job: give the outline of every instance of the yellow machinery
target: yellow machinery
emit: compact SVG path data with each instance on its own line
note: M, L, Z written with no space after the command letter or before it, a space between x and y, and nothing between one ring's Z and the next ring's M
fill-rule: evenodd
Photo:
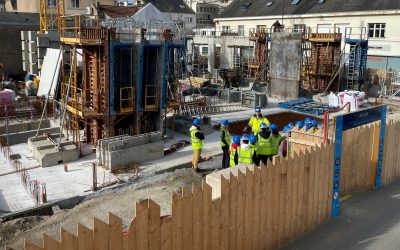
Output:
M39 0L40 18L40 33L45 33L49 31L47 30L54 30L56 26L59 32L64 25L64 21L60 20L62 16L65 16L65 1L63 0Z

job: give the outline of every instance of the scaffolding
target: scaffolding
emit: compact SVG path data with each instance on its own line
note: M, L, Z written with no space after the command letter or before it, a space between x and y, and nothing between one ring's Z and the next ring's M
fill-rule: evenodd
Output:
M249 34L249 39L250 43L249 48L251 49L251 53L248 62L248 78L252 80L261 81L265 82L269 81L269 69L268 65L269 55L269 44L271 40L270 35L265 28L258 28L256 29L250 29Z

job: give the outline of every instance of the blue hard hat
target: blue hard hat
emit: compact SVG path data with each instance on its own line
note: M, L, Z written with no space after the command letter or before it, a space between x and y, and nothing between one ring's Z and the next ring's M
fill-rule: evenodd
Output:
M312 122L311 118L307 118L309 117L305 118L304 123L309 124Z
M222 119L220 123L222 123L220 124L225 126L229 124L229 121L226 119Z
M200 119L196 117L193 121L193 125L197 126L200 125Z
M266 128L268 127L266 123L265 124L264 122L260 124L260 127L261 129Z
M241 140L240 136L236 135L234 136L233 137L233 143L238 144L240 144L240 138Z
M242 136L242 140L249 140L249 136L247 134L243 134Z
M289 129L291 129L295 127L295 124L292 122L291 121L288 125Z
M249 139L250 142L252 143L256 143L258 139L254 134L250 134Z
M271 131L277 131L278 130L278 126L275 124L270 124L269 128L270 128Z
M283 131L285 133L287 133L292 129L288 126L284 126Z
M306 131L307 131L312 127L311 124L307 123L308 124L305 124Z
M258 106L256 107L255 108L255 112L261 112L261 108Z
M304 125L305 124L301 121L298 121L297 120L296 125L300 130Z
M316 120L312 120L311 123L312 126L316 127L318 123Z

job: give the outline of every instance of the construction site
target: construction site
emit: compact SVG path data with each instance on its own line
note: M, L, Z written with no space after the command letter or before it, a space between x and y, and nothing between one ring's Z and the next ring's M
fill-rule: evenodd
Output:
M278 21L271 27L254 27L249 30L249 36L239 36L237 31L215 30L217 36L200 38L195 30L186 28L184 21L150 19L143 13L146 7L112 6L97 5L96 11L83 15L65 15L65 0L50 1L40 0L40 30L21 31L23 66L27 73L25 81L8 80L3 73L7 63L0 60L0 245L10 249L277 249L285 246L340 215L343 201L353 194L370 190L377 191L400 179L400 153L398 132L400 128L399 80L386 72L384 82L371 82L367 67L368 45L368 31L363 27L347 27L345 31L317 32L306 26L300 29L283 25ZM285 145L265 164L260 165L241 163L237 166L223 169L221 163L220 125L223 118L229 120L229 134L242 136L256 108L261 108L263 116L285 136ZM199 118L205 144L197 171L192 170L191 126L194 118ZM319 123L312 129L298 124L309 117Z

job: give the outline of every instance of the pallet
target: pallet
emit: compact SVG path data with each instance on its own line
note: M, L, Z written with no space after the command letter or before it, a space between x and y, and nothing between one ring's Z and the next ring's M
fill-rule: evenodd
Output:
M312 99L304 98L300 98L295 100L284 102L279 103L278 106L280 108L291 110L316 116L323 115L325 111L331 110L333 108L330 108L328 104L325 104L313 101Z

